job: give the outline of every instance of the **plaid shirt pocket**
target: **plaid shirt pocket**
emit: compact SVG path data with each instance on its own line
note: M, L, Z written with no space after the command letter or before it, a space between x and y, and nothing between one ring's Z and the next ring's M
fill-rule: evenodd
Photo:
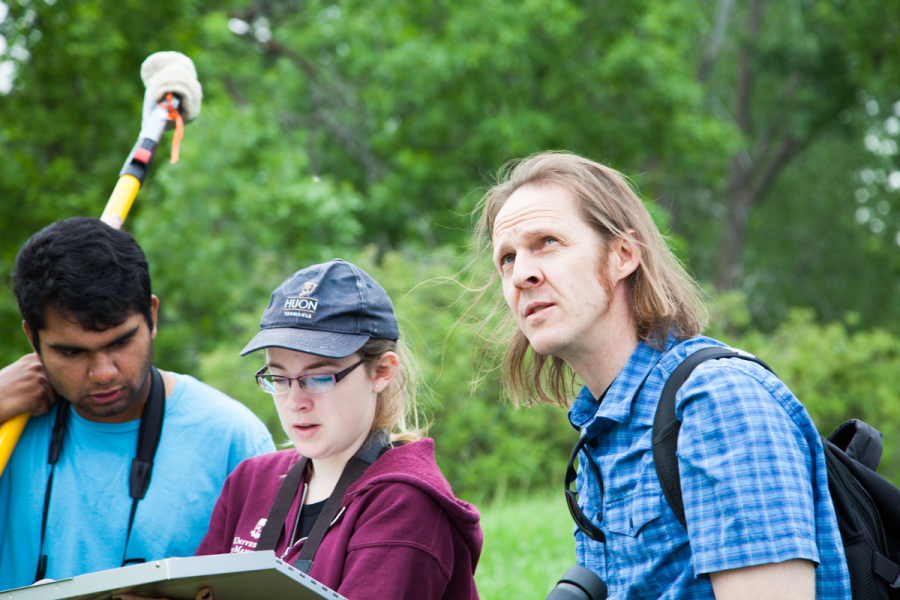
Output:
M655 561L661 557L659 540L668 538L665 527L661 502L665 500L659 491L645 489L636 491L623 499L607 504L604 517L603 528L607 533L607 552L614 557L613 563L620 569L639 572L643 575L639 578L633 577L633 573L619 572L611 575L624 582L628 582L627 597L656 597L665 587L665 583L657 576Z

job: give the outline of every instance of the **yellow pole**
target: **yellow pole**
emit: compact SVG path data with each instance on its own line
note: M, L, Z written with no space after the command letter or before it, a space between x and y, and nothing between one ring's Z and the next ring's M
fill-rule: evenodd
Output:
M120 176L104 211L101 217L103 221L116 228L120 228L124 221L141 186L140 181L135 177L128 174Z
M30 413L24 413L11 418L0 426L0 473L1 475L30 416Z

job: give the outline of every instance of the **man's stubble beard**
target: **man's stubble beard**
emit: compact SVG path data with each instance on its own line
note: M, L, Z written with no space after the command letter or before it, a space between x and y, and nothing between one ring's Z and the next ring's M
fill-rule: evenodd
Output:
M151 337L148 351L141 364L141 374L138 380L138 388L128 387L122 391L130 393L126 401L121 407L115 406L94 406L80 398L75 401L68 399L60 390L65 388L59 385L52 374L45 367L45 372L50 383L60 396L60 400L67 400L75 407L95 417L102 418L114 417L124 412L130 408L140 394L145 385L150 386L150 370L152 366L154 353L153 341Z

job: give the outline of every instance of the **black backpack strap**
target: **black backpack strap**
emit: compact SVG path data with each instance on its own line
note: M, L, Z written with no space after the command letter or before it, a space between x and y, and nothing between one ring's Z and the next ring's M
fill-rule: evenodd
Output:
M126 559L128 542L135 518L138 502L145 496L150 484L154 459L160 441L165 411L165 386L159 371L151 365L150 389L147 401L143 409L138 438L137 454L132 463L129 479L129 492L133 500L126 535L125 547L123 554L122 566L132 563L141 563L146 562L145 558Z
M279 540L284 530L284 524L291 506L297 493L309 460L305 457L301 457L290 469L279 488L275 501L270 511L256 547L255 551L275 550Z
M877 552L873 552L872 571L887 581L890 586L894 589L900 588L900 566Z
M723 358L738 358L758 363L768 370L773 371L766 363L754 356L727 348L715 346L705 348L695 352L686 358L675 370L666 382L656 410L653 427L653 456L655 469L664 494L671 508L681 524L686 528L686 523L677 457L677 443L681 424L676 417L676 394L695 368L705 361Z

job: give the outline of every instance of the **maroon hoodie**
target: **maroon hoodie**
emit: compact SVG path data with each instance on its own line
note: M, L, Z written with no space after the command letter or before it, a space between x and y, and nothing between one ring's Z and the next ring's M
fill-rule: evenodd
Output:
M309 575L350 600L428 599L467 600L478 598L474 577L475 568L482 549L483 536L479 523L480 515L473 505L456 499L435 461L433 439L425 439L386 451L347 491L341 504L344 508L327 533L319 548ZM195 554L204 555L254 551L284 476L300 456L293 448L245 460L228 477L213 512L208 533ZM290 533L297 518L301 493L298 493L287 516L284 531ZM289 565L295 561L303 545L299 543L283 558ZM275 551L280 558L288 542L283 532Z

